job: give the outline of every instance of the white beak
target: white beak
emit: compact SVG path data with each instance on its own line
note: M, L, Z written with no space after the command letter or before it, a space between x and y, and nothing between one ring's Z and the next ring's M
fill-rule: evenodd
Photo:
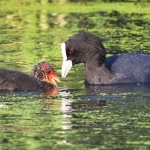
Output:
M63 59L62 68L61 72L62 76L62 78L65 78L69 72L69 71L72 67L72 61L71 60L67 60L66 50L66 46L65 43L62 43L61 47Z

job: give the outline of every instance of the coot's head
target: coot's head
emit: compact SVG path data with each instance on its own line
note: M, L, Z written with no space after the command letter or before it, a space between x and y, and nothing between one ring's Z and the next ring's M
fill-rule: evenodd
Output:
M105 49L100 39L97 37L89 33L83 32L74 35L64 43L63 42L61 46L63 58L62 71L62 76L64 79L67 75L72 66L79 63L85 63L85 64L91 61L95 61L93 60L98 59L100 60L97 62L101 64L105 62Z
M39 62L34 66L33 73L34 75L38 80L43 81L50 83L54 85L57 85L55 81L55 80L59 82L60 82L60 81L55 72L53 68L49 63L45 62Z

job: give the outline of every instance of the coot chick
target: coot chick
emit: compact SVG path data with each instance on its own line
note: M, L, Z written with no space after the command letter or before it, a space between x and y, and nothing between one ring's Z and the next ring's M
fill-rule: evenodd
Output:
M150 82L150 55L146 54L147 53L141 52L123 53L114 55L106 58L106 53L105 48L99 38L89 33L83 32L74 35L70 38L64 43L62 43L62 47L61 45L63 58L62 71L62 76L64 79L67 75L72 66L79 63L84 63L86 68L86 72L85 83L93 85L107 85L111 84L130 83L146 83Z
M60 82L59 78L57 77L53 68L49 63L45 62L40 62L36 64L33 69L33 75L30 76L30 75L20 72L11 70L9 70L1 68L0 71L0 91L8 91L6 92L13 91L47 91L56 87L57 84L56 84L55 80L59 82Z

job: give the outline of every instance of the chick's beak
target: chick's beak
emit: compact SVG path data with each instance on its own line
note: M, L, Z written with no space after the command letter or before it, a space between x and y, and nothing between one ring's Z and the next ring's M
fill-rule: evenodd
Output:
M55 80L58 82L60 82L60 81L56 74L54 70L50 70L52 71L50 73L46 72L45 73L45 78L46 82L50 83L57 86L57 83L56 84Z

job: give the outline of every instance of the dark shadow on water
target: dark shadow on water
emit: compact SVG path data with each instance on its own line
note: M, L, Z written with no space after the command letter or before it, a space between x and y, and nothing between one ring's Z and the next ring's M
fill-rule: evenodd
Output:
M138 84L121 84L115 85L99 86L91 86L87 85L86 88L86 92L88 95L96 93L95 94L105 93L106 94L113 94L126 93L130 92L128 93L145 93L150 92L150 85L149 83L145 84L140 83Z
M66 124L62 124L62 128L69 131L73 130L77 132L74 134L70 142L74 144L78 144L93 145L93 146L103 144L108 148L113 141L121 143L121 145L128 140L128 138L132 136L132 140L140 141L140 138L135 138L130 131L131 127L135 135L137 134L140 135L142 130L143 134L148 131L145 129L139 129L139 131L134 131L139 122L144 125L141 121L139 115L143 116L142 120L147 117L142 115L147 113L147 108L144 106L149 106L150 101L149 103L150 84L122 84L118 85L98 86L86 86L85 91L86 89L86 94L84 95L78 91L79 92L78 96L73 96L71 99L69 96L62 99L62 103L63 107L62 111L64 115L65 120L69 120ZM124 137L118 139L118 136L124 134ZM74 91L70 89L70 93L73 93L76 89ZM69 93L69 90L66 91ZM80 139L77 138L80 137ZM111 139L114 138L114 140ZM120 147L122 146L117 146Z

